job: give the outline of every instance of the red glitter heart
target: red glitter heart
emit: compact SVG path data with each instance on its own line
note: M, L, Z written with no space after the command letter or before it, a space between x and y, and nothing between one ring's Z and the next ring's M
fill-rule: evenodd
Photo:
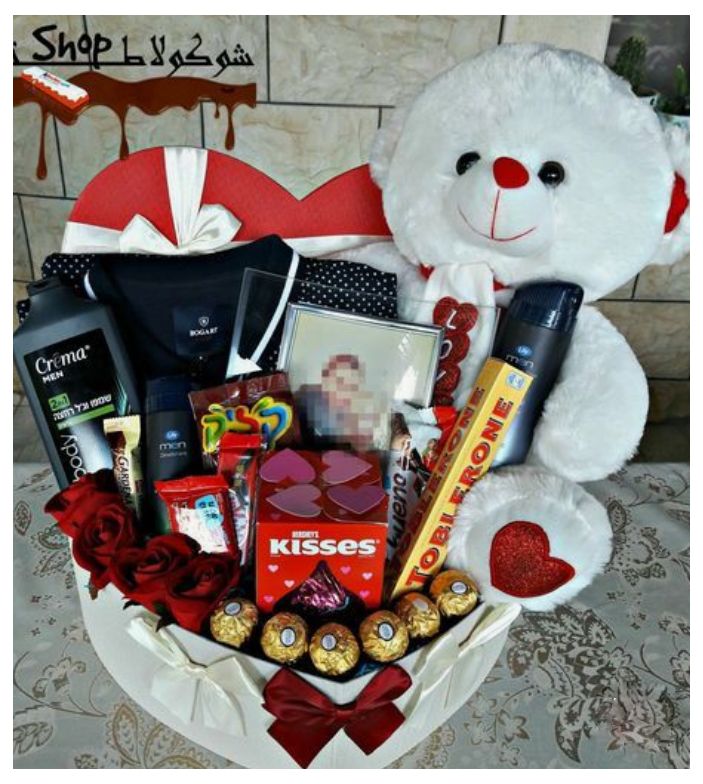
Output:
M441 363L457 363L462 361L467 355L471 342L468 335L456 332L452 332L446 335L442 345L441 356Z
M468 333L475 325L478 318L478 309L471 303L460 303L453 297L446 296L440 299L436 304L433 313L433 324L445 327L446 331L450 332L456 330L462 333Z
M500 529L495 535L491 544L490 561L491 583L497 589L507 594L521 598L540 596L552 592L566 583L575 576L575 569L566 561L549 556L550 544L549 539L542 527L535 523L524 521L513 521Z
M438 372L434 390L436 395L444 394L449 395L456 387L459 382L460 376L460 369L456 364L451 363L447 366L440 365Z

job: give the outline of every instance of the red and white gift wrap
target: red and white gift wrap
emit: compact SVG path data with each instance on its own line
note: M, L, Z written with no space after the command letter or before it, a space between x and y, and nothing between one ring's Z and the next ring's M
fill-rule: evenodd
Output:
M314 752L309 768L382 768L413 748L464 704L490 672L504 645L510 626L520 612L519 604L482 605L445 634L392 665L408 675L402 694L389 702L403 715L395 730L368 754L368 738L358 735L358 720L373 720L374 716L363 716L365 691L379 670L343 683L295 671L313 689L289 693L294 704L283 707L299 716L295 740L289 749L280 744L287 739L272 729L277 717L263 706L270 703L272 691L283 668L274 663L253 657L171 625L156 632L156 617L136 605L123 610L124 600L111 583L93 600L88 593L88 573L74 564L84 621L92 643L107 670L128 695L161 722L223 757L250 768L297 768L296 755L304 760ZM336 720L330 739L320 737L319 726L306 725L305 714L315 715L323 701L322 708ZM388 702L375 706L387 712Z
M300 704L287 704L278 666L173 626L156 631L156 617L137 605L123 609L124 599L113 585L106 586L94 601L88 594L88 573L74 564L85 626L98 655L120 686L148 712L186 737L239 764L254 768L295 768L299 763L312 768L380 768L403 755L452 715L475 692L494 665L520 608L518 604L481 605L447 632L388 668L367 675L343 683L308 674L295 673L312 688L300 689ZM91 181L77 200L65 230L63 252L205 253L277 233L297 251L309 256L324 255L392 239L384 219L380 192L371 180L367 165L340 175L300 200L255 168L218 152L189 148L153 148L111 164ZM297 722L297 732L289 733L277 722L290 713L308 718ZM374 733L364 724L379 725L378 717L393 716L391 732Z
M384 218L380 191L372 181L366 164L350 170L327 182L302 199L298 199L269 177L246 163L216 151L187 147L158 147L137 152L106 167L86 187L77 200L66 226L62 246L64 253L121 253L192 254L209 252L246 243L275 233L301 254L315 257L391 238Z

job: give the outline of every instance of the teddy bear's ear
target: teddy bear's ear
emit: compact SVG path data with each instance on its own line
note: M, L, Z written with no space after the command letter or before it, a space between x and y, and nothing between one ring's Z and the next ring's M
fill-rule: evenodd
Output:
M650 264L669 265L678 261L689 252L690 244L689 176L690 170L690 139L688 130L670 125L665 132L666 145L673 168L670 202L663 230L662 240Z
M388 173L398 140L400 136L408 110L407 107L396 107L388 119L376 133L370 152L369 162L372 178L382 190L385 186L387 181Z

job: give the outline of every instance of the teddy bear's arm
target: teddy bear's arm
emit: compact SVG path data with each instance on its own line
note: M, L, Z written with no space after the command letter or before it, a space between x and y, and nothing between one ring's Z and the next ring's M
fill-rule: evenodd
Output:
M584 307L580 313L570 348L556 384L545 405L543 414L536 428L532 446L526 462L544 466L565 477L577 482L597 480L619 469L634 453L643 433L648 407L648 390L645 375L633 352L622 335L599 311L592 307Z

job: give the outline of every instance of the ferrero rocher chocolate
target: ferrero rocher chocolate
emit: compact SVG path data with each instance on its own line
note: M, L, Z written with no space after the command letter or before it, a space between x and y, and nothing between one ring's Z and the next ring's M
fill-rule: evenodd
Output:
M264 625L261 637L261 646L264 653L268 658L283 664L290 664L295 662L304 655L308 647L308 632L307 625L301 617L293 613L281 612L271 617Z
M254 603L244 598L228 598L220 603L210 618L210 629L215 640L234 647L239 648L249 640L258 621L258 610Z
M351 670L358 662L360 655L360 649L354 634L345 626L335 623L327 623L319 628L313 635L310 642L309 653L312 663L318 671L328 675L339 676Z
M466 573L456 570L446 570L435 577L430 586L429 594L436 604L441 614L446 617L461 616L466 615L473 610L477 603L479 594L477 586Z
M364 652L371 658L377 661L386 662L395 660L403 656L408 647L409 641L408 629L403 621L394 613L384 610L380 610L373 613L363 620L359 629L359 634Z
M422 594L417 592L411 592L404 595L396 604L394 609L399 618L404 622L412 639L431 638L439 632L441 619L438 608L432 601Z

